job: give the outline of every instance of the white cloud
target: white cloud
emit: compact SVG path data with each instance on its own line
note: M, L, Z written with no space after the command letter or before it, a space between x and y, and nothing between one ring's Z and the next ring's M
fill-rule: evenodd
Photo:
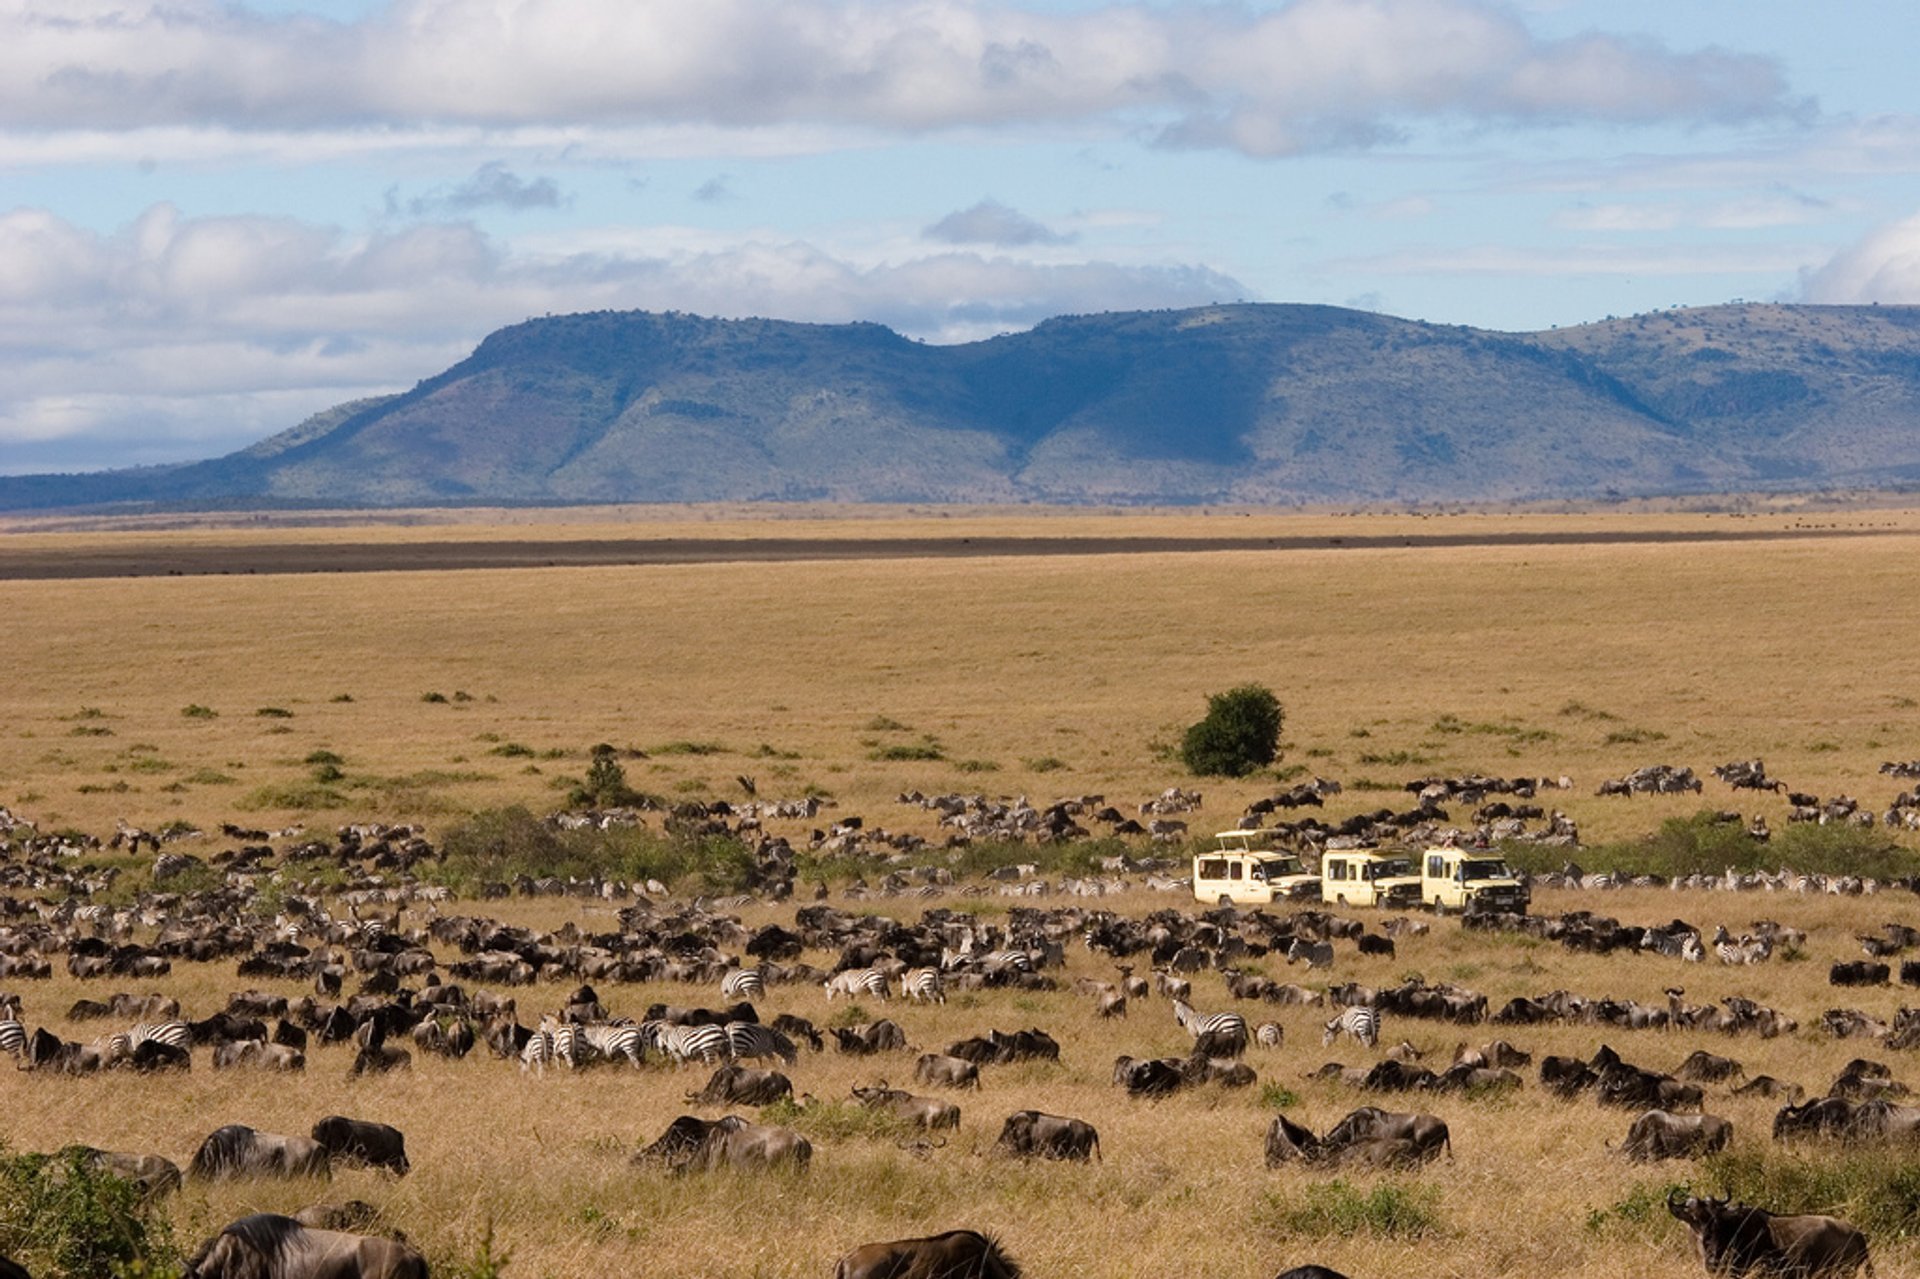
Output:
M463 223L426 223L363 238L281 217L188 218L162 203L112 235L94 233L41 210L16 209L0 220L0 441L0 470L83 469L208 455L239 447L341 400L408 386L460 360L489 330L540 314L599 309L674 309L721 316L767 315L814 322L878 321L912 336L947 342L1021 329L1059 313L1196 305L1248 295L1245 285L1203 266L1061 258L1060 246L1047 247L1047 258L951 249L867 262L766 233L735 239L631 228L631 241L604 240L594 249L532 252L499 242Z
M1057 245L1070 242L1073 237L1053 230L1042 223L996 200L989 199L945 216L925 229L922 238L949 244L1018 247L1037 245Z
M1652 232L1691 228L1711 230L1750 230L1813 224L1831 215L1833 202L1789 191L1702 204L1666 202L1585 204L1561 211L1551 219L1554 226L1577 231Z
M1920 214L1877 227L1856 243L1840 251L1823 264L1802 274L1802 293L1808 302L1836 304L1920 304Z
M715 128L749 134L769 127L913 133L974 127L1098 124L1111 134L1143 130L1171 146L1228 147L1259 156L1367 146L1402 136L1414 120L1648 123L1741 121L1795 109L1773 60L1716 49L1678 53L1647 39L1591 32L1568 40L1536 37L1512 8L1485 0L1300 0L1269 10L1223 5L1156 7L1117 3L1066 13L965 0L665 0L639 5L595 0L402 0L364 20L336 24L307 16L266 18L214 0L80 4L67 0L12 0L0 5L0 125L17 151L53 135L98 140L124 132L211 131L210 145L316 132L337 144L384 147L459 130Z

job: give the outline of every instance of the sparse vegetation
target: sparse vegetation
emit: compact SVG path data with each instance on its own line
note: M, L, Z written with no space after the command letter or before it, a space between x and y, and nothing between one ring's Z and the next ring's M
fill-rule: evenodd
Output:
M157 1276L177 1270L180 1259L169 1219L158 1206L142 1200L135 1186L119 1178L93 1170L77 1152L61 1155L15 1154L0 1142L0 1254L28 1266L33 1273L53 1279L104 1279L108 1276Z

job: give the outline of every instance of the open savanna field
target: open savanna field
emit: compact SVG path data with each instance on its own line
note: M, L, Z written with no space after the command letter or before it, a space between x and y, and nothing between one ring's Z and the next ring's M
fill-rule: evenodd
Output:
M1211 693L1251 681L1273 687L1287 709L1281 776L1342 781L1324 817L1407 803L1406 779L1463 772L1572 778L1538 800L1578 820L1586 864L1704 806L1764 814L1784 841L1787 801L1706 782L1704 795L1600 800L1594 786L1646 763L1709 766L1755 755L1797 791L1851 794L1876 811L1910 783L1878 775L1881 761L1920 758L1920 514L1857 510L1833 514L1392 517L911 515L766 524L725 512L698 525L703 540L801 537L883 544L825 559L732 558L511 569L436 569L436 539L523 543L688 538L688 520L439 527L20 532L0 539L1 803L41 826L111 835L115 824L330 828L364 819L423 822L432 840L480 809L561 807L598 742L617 746L630 785L667 800L765 798L830 797L815 822L767 824L803 848L811 828L844 816L939 838L931 812L895 802L901 791L1104 797L1126 809L1176 783L1204 792L1194 831L1227 827L1280 777L1193 780L1170 751ZM298 1134L331 1112L393 1123L408 1133L411 1177L342 1171L331 1185L189 1186L166 1210L188 1245L242 1212L358 1196L376 1204L449 1275L472 1258L490 1222L512 1276L821 1276L853 1244L965 1226L995 1230L1030 1275L1265 1277L1312 1259L1354 1275L1682 1276L1701 1272L1684 1232L1658 1202L1670 1185L1757 1184L1844 1197L1824 1207L1872 1212L1876 1269L1897 1276L1920 1265L1920 1218L1858 1189L1902 1172L1898 1161L1771 1143L1772 1103L1707 1086L1707 1109L1736 1123L1732 1162L1636 1168L1612 1153L1631 1115L1549 1097L1531 1067L1518 1094L1474 1098L1375 1097L1305 1075L1323 1062L1377 1059L1350 1044L1321 1048L1318 1010L1241 1005L1286 1027L1284 1047L1250 1053L1259 1085L1134 1103L1109 1083L1114 1056L1183 1054L1189 1041L1159 997L1101 1023L1086 996L1061 991L960 994L942 1008L885 1008L924 1051L988 1029L1044 1028L1061 1042L1063 1064L990 1066L947 1145L919 1150L834 1105L791 1119L816 1145L807 1175L668 1177L627 1163L679 1113L705 1070L599 1068L532 1079L489 1054L350 1081L348 1048L315 1048L303 1079L211 1071L201 1052L187 1077L40 1078L0 1071L0 1135L16 1151L77 1142L186 1160L205 1134L227 1122ZM1890 1019L1900 990L1833 991L1827 964L1860 956L1852 934L1920 918L1910 892L1849 898L1637 890L1536 893L1536 912L1591 908L1642 925L1675 918L1742 931L1763 916L1810 932L1803 958L1743 969L1632 955L1603 958L1442 922L1386 959L1340 947L1332 981L1456 981L1502 1001L1559 989L1660 1003L1676 982L1696 1004L1744 994L1799 1019L1799 1032L1773 1040L1570 1026L1499 1028L1388 1020L1381 1048L1404 1038L1438 1055L1501 1035L1536 1054L1591 1055L1602 1041L1658 1070L1703 1047L1819 1092L1856 1055L1879 1056L1915 1083L1903 1054L1822 1033L1820 1012L1844 1004ZM1452 1127L1455 1158L1406 1174L1264 1168L1260 1141L1277 1107L1318 1131L1366 1103L1438 1112ZM158 988L202 1017L248 986L301 995L302 985L238 978L229 960L148 982L20 982L28 1023L90 1041L103 1025L64 1020L75 998ZM1100 1128L1100 1164L1021 1164L990 1153L1004 1116L1026 1107L1081 1117ZM229 575L22 579L8 565L87 556L165 555L175 545L233 558ZM912 1089L910 1055L858 1060L828 1051L790 1070L796 1089L829 1104L879 1077ZM271 573L279 548L331 544L421 547L410 571ZM443 906L545 928L612 929L610 904L516 900ZM845 902L840 868L832 902L912 920L929 905L1005 914L1064 900L966 896ZM653 1001L720 1006L718 988L603 986L611 1012L637 1016ZM775 987L760 1007L834 1024L851 1015L815 988ZM1186 538L1197 548L1079 555L1076 540ZM1136 914L1191 901L1142 891L1081 905ZM519 990L522 1021L559 1007L570 981ZM1056 546L988 556L928 543L1020 538ZM1115 976L1105 957L1071 945L1063 978ZM1220 976L1195 977L1199 1008L1229 1007ZM746 925L793 920L791 905L741 909ZM1221 538L1279 538L1276 549L1196 549ZM204 857L233 843L216 836L173 846ZM1282 960L1249 966L1286 980Z

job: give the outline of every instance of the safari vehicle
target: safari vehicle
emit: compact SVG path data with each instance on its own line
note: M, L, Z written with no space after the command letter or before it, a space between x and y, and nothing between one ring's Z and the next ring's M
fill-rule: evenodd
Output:
M1193 889L1195 900L1212 904L1225 900L1237 904L1262 905L1278 900L1318 897L1320 879L1307 871L1297 855L1255 846L1266 838L1265 831L1239 829L1216 833L1217 849L1196 854L1193 860Z
M1530 890L1506 865L1501 857L1485 850L1450 847L1429 847L1422 856L1420 900L1437 910L1458 912L1505 911L1525 913L1530 901Z
M1343 850L1323 853L1320 861L1321 898L1325 903L1347 906L1375 906L1402 910L1420 901L1421 879L1409 854L1367 850Z

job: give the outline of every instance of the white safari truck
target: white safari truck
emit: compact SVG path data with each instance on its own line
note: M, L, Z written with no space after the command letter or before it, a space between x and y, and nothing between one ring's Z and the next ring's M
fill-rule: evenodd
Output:
M1429 847L1422 855L1420 900L1439 911L1450 912L1510 911L1524 914L1530 902L1530 889L1510 871L1501 857L1485 850L1451 847Z
M1307 871L1297 855L1256 846L1267 837L1264 831L1238 829L1216 833L1216 849L1194 855L1192 878L1195 901L1213 904L1226 900L1236 904L1263 905L1279 900L1316 898L1319 894L1321 879Z
M1404 909L1420 902L1422 881L1409 854L1374 850L1343 850L1323 853L1320 860L1322 902L1344 906L1374 906L1392 909Z

